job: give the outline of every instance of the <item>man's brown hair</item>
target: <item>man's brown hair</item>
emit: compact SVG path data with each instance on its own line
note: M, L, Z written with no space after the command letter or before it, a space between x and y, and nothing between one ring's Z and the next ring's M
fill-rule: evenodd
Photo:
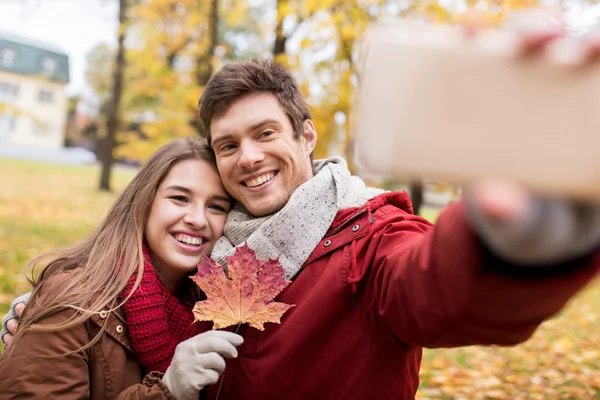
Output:
M298 139L303 133L303 122L311 117L308 107L301 94L297 84L290 72L283 66L269 59L254 59L249 61L231 63L226 65L212 76L205 88L199 100L199 113L202 135L211 145L211 134L210 129L211 121L226 112L230 105L238 99L246 95L256 93L271 93L277 96L280 106L289 119L294 129L294 137Z

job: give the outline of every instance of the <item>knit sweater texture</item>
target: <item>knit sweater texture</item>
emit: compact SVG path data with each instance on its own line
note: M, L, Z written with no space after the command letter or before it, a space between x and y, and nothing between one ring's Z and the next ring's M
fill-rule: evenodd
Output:
M148 372L165 372L171 362L178 344L196 335L211 329L213 324L205 322L194 323L192 307L182 304L180 300L167 289L157 274L153 266L148 249L144 246L144 268L140 285L136 290L132 292L133 287L137 277L137 272L131 277L123 293L123 299L131 294L130 298L125 302L123 306L134 351L138 360Z

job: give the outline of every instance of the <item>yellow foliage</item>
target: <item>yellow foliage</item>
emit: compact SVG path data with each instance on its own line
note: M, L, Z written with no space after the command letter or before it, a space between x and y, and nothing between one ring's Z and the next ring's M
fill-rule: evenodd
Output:
M124 133L119 136L120 145L116 150L116 155L142 161L156 148L174 138L196 136L196 131L191 123L197 118L197 103L203 87L198 81L198 70L206 65L202 63L213 63L213 56L206 53L210 50L209 22L211 2L191 0L147 0L132 7L131 21L133 44L128 53L128 77L125 95L128 106L124 113L129 118L144 116L152 118L143 118L140 129L146 139L141 140L138 133ZM244 7L237 6L228 8L228 16L233 11L238 18L243 18Z
M131 47L128 51L128 78L124 98L127 105L124 115L131 117L150 112L153 118L142 123L141 129L155 147L165 138L194 135L195 131L191 123L196 119L196 108L203 84L198 77L202 63L208 63L215 67L222 63L211 51L209 24L211 1L183 0L145 0L132 6L131 27ZM275 32L269 23L256 30L264 35L264 39L273 38L273 32L280 39L290 39L294 34L300 49L274 55L277 61L296 71L303 93L309 101L320 139L317 155L326 156L330 148L345 149L350 138L341 138L340 131L349 137L348 122L352 115L351 105L357 79L356 46L368 24L386 15L389 2L384 0L276 0ZM457 12L453 2L434 0L415 0L406 2L398 13L404 16L414 16L437 22L452 23L471 23L489 26L499 24L510 12L539 4L540 0L464 0L468 7L466 11ZM253 5L247 0L219 1L219 17L223 26L237 27L249 23L249 13ZM140 139L134 135L124 135L119 152L142 160L145 153L144 147L134 143ZM348 117L340 126L333 120L336 112ZM296 21L293 29L282 29L284 20ZM335 52L325 52L334 43ZM319 61L306 63L311 58ZM229 49L225 44L220 49ZM324 58L323 53L331 54Z

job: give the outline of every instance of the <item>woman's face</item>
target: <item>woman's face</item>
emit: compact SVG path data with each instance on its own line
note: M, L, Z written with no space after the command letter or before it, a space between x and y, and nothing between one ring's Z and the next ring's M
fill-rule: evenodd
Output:
M158 270L164 282L169 289L174 290L182 279L197 266L204 254L209 255L217 239L222 235L226 217L230 207L230 199L223 187L219 175L208 162L199 160L186 160L175 164L160 185L153 200L150 213L146 224L145 233L154 267Z

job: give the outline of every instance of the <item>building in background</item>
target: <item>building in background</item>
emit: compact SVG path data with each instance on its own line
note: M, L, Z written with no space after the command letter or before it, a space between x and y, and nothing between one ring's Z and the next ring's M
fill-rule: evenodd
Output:
M69 81L69 71L68 56L60 50L47 45L0 33L0 147L31 147L53 149L60 149L64 143L67 114L67 95L64 88Z

